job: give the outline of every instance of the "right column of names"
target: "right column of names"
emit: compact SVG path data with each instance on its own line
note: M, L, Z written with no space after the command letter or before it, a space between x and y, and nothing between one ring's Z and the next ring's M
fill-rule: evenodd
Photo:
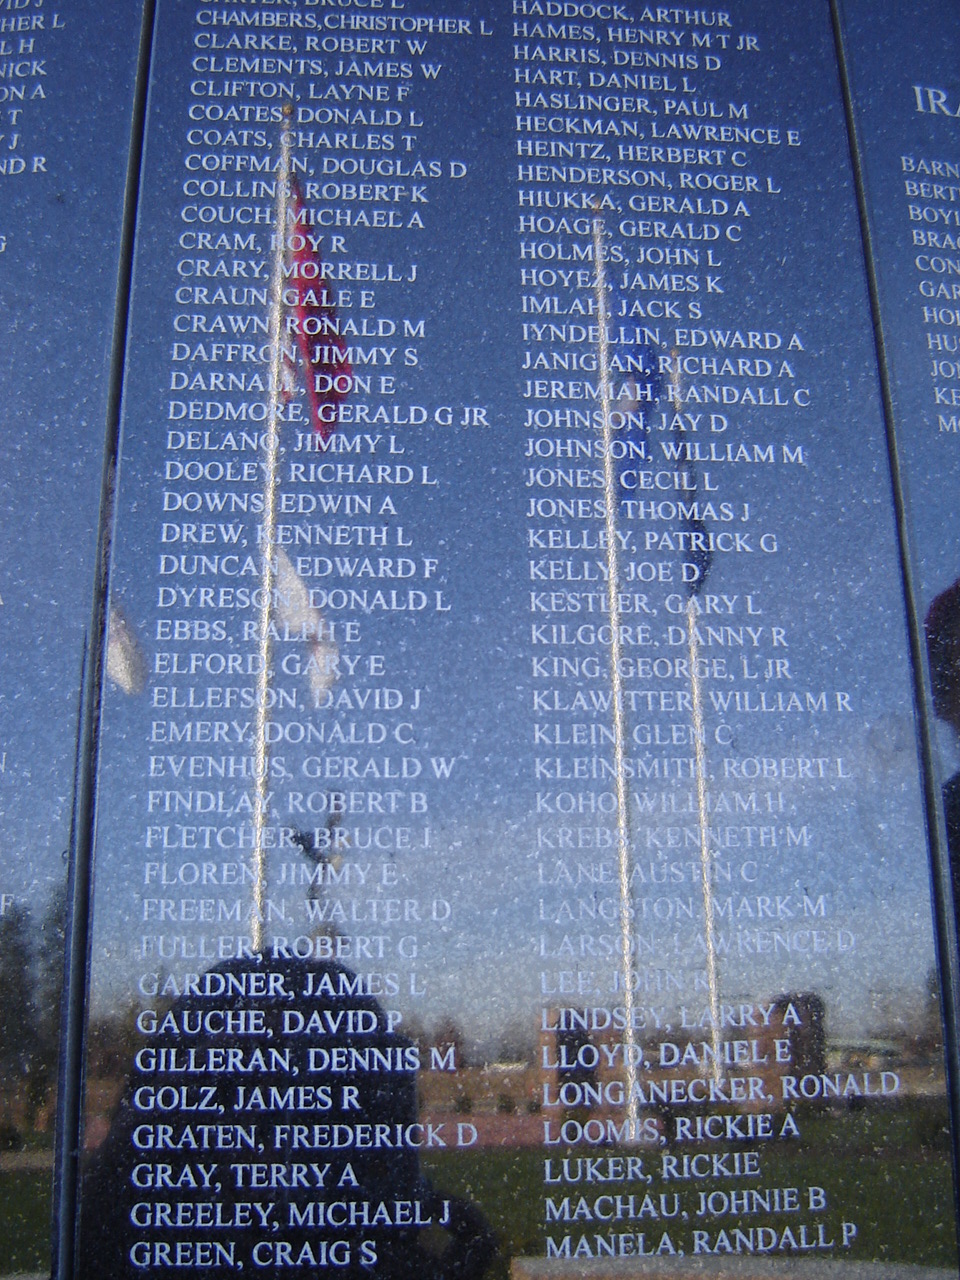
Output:
M890 731L904 691L864 685L859 636L876 601L868 585L885 550L894 567L878 417L846 482L838 473L851 411L874 413L875 393L837 343L845 304L824 265L855 267L859 250L854 224L808 192L827 155L847 182L837 113L826 130L789 74L790 33L751 23L752 12L514 1L512 11L516 124L522 477L529 572L530 783L535 792L541 999L539 1054L547 1257L812 1252L838 1257L879 1240L861 1236L854 1173L844 1195L816 1157L825 1107L901 1105L910 1089L910 1053L902 1037L885 1062L843 1052L845 1042L880 1030L866 987L884 989L890 1038L898 1018L884 957L860 936L878 884L886 907L908 891L887 885L876 737ZM869 513L859 535L845 525L852 508ZM910 760L909 720L893 730ZM877 643L902 643L898 624ZM930 937L927 918L907 945Z

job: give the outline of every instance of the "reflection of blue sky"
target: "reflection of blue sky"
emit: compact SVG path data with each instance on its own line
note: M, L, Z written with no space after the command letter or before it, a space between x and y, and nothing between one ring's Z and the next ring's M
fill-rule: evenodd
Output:
M957 96L957 42L951 35L955 14L952 6L933 0L924 3L920 22L906 30L883 12L854 0L844 0L842 8L852 50L850 69L855 90L886 348L919 602L922 611L960 575L960 555L956 533L957 437L939 430L938 415L952 411L935 403L928 333L938 332L937 325L924 322L923 306L950 307L950 301L922 297L919 285L952 285L951 275L920 275L914 259L924 248L913 245L913 231L938 229L909 219L908 205L938 203L906 195L902 157L954 163L960 161L960 140L954 118L917 111L913 85L930 85ZM949 776L960 762L953 731L937 726L937 743L943 777ZM936 23L943 37L930 46L920 33Z
M826 931L854 933L857 946L843 952L723 958L719 974L723 996L769 996L786 989L817 989L827 996L832 1025L870 1029L874 992L920 992L933 961L927 863L890 493L864 281L854 270L859 240L849 188L810 180L810 174L843 171L845 147L825 29L818 47L804 34L807 68L797 91L770 65L747 89L734 62L723 92L748 98L754 118L785 128L803 123L804 146L754 156L788 194L758 207L740 248L723 253L732 288L709 304L708 325L799 332L804 349L793 358L798 385L811 387L811 409L730 412L729 437L775 446L775 464L711 469L719 499L752 506L751 531L776 534L779 553L713 557L706 590L756 599L764 623L786 631L793 689L826 692L829 711L821 715L740 715L728 746L707 746L711 794L720 784L724 757L842 756L851 779L842 785L785 782L782 820L811 828L807 848L766 847L752 895L827 896ZM538 924L539 898L557 904L559 890L539 887L534 763L530 623L529 601L524 444L513 123L508 81L493 56L509 55L506 37L490 44L442 42L446 80L414 90L425 121L418 155L466 161L468 178L433 186L421 245L414 234L346 232L349 258L419 264L417 284L378 288L376 315L426 319L419 369L398 371L397 404L487 404L491 429L396 428L407 461L429 467L437 486L391 493L416 556L435 555L451 613L362 617L360 652L383 654L386 685L423 689L414 755L456 756L452 781L428 783L431 850L399 854L402 896L451 901L452 921L419 929L428 994L403 1006L432 1018L449 1012L478 1037L539 1004L539 973L564 966L537 956L539 934L557 938L560 929ZM113 587L148 651L189 647L155 643L157 561L159 546L161 471L164 453L172 303L178 248L187 7L161 4L158 67L152 97L126 390ZM96 875L93 990L103 999L128 996L144 866L146 738L157 712L110 689L106 698ZM693 924L649 935L687 983L702 965ZM457 119L456 151L444 102L477 82L490 109ZM661 652L669 622L662 591L649 593ZM754 25L769 42L796 38L760 12ZM709 692L747 687L733 679L705 689L708 735L717 727ZM807 467L783 465L781 444L805 447ZM645 783L645 790L687 795L693 787L688 781ZM239 634L240 615L228 621L231 648L245 653ZM853 714L837 713L836 693L849 693ZM763 805L771 784L743 785ZM646 829L633 826L634 847L645 850Z

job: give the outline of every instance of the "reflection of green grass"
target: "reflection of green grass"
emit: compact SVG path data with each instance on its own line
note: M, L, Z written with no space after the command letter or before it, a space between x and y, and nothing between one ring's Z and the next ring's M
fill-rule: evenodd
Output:
M50 1173L34 1171L8 1171L0 1174L0 1275L7 1275L13 1272L48 1271L51 1229L51 1193L52 1179Z
M742 1145L760 1148L762 1177L663 1183L659 1176L659 1151L645 1158L645 1167L655 1176L648 1188L617 1185L554 1187L553 1195L589 1196L620 1191L681 1192L693 1214L698 1190L820 1186L827 1194L826 1214L799 1213L770 1217L699 1219L679 1225L678 1235L694 1227L714 1232L739 1226L795 1226L798 1219L811 1223L824 1222L831 1235L840 1238L840 1222L850 1219L859 1227L853 1248L809 1255L957 1267L949 1141L936 1112L920 1103L898 1107L870 1108L845 1114L798 1114L800 1141ZM612 1149L579 1147L575 1152L560 1148L431 1152L424 1157L424 1167L439 1189L478 1203L498 1234L502 1256L491 1276L499 1280L506 1276L508 1259L515 1255L542 1255L545 1250L543 1160L545 1155L610 1155ZM552 1224L551 1235L605 1233L610 1229L643 1232L657 1241L662 1229L674 1230L674 1223L649 1221L615 1224L596 1222ZM683 1154L709 1149L690 1145Z
M762 1177L663 1184L657 1175L660 1153L645 1156L645 1165L656 1175L649 1187L606 1186L553 1188L553 1194L592 1195L606 1191L680 1191L692 1206L697 1190L817 1185L826 1191L829 1209L823 1220L834 1234L845 1217L858 1223L859 1235L852 1250L810 1256L908 1262L941 1267L956 1266L949 1146L938 1113L918 1103L898 1107L870 1108L845 1114L798 1114L800 1141L760 1144ZM505 1280L510 1256L544 1254L543 1156L613 1154L609 1148L581 1148L577 1150L529 1148L430 1152L424 1154L423 1167L439 1189L479 1205L497 1232L503 1253L489 1280ZM48 1269L51 1181L48 1173L27 1170L0 1172L0 1274ZM714 1231L739 1225L767 1225L766 1218L748 1221L729 1218L693 1224ZM571 1223L554 1234L606 1232L610 1223ZM658 1238L662 1225L648 1220L618 1227ZM816 1214L785 1215L768 1225L787 1226L797 1217L816 1223ZM117 1194L125 1196L127 1189L118 1185Z
M773 1179L813 1182L827 1190L830 1204L837 1206L836 1219L846 1216L859 1224L859 1237L851 1256L867 1259L956 1267L957 1261L948 1131L941 1110L920 1102L896 1107L868 1108L842 1116L823 1114L800 1119L803 1151L792 1154L782 1146L763 1162Z
M543 1209L542 1181L544 1172L540 1150L486 1149L476 1152L431 1153L423 1162L426 1173L435 1181L437 1189L479 1205L495 1230L500 1244L501 1256L488 1274L489 1280L501 1280L506 1276L509 1257L542 1254L544 1250L541 1224Z

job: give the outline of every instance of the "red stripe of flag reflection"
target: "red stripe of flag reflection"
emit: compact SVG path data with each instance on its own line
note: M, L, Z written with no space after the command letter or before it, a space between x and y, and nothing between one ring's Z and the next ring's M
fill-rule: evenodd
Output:
M313 428L325 441L333 434L337 424L336 407L348 397L352 379L352 368L343 336L337 331L336 309L331 299L322 261L311 248L306 235L302 232L304 207L295 175L291 182L290 207L293 213L291 234L296 246L291 252L296 303L290 308L296 320L295 335L304 367L304 378ZM289 401L295 393L295 372L284 356L283 393L284 401Z

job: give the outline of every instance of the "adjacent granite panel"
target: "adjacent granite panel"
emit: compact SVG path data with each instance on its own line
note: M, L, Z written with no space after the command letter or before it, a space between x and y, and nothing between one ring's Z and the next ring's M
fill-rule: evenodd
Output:
M960 263L957 200L960 195L960 82L957 59L960 54L960 10L952 3L922 4L914 9L915 20L906 25L855 1L842 3L844 43L863 177L864 197L897 456L905 495L918 610L925 637L934 712L939 721L936 753L943 789L945 822L956 898L960 889L960 793L957 781L957 682L960 552L953 501L960 476L958 407Z
M56 1108L65 905L72 828L81 691L91 616L108 413L124 207L142 4L128 0L74 0L60 5L42 0L4 0L0 6L0 285L3 358L0 379L4 449L0 472L0 500L6 548L0 584L0 1274L49 1267L52 1150Z

